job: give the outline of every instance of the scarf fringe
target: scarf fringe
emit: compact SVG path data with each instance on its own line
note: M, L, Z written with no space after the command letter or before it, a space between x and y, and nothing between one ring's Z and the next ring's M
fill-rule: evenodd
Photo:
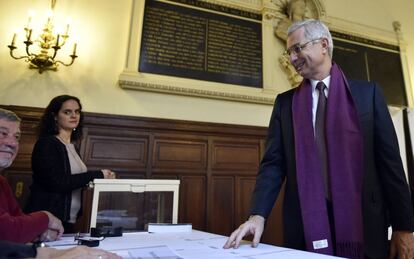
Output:
M364 259L363 246L361 243L349 242L344 242L346 243L342 243L336 244L336 255L342 257L356 259Z

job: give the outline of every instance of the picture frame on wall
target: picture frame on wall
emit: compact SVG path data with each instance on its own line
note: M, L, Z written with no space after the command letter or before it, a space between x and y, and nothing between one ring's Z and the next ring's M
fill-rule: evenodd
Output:
M401 59L399 46L372 40L347 34L331 31L334 43L333 60L340 65L348 79L374 81L379 84L385 97L387 104L393 106L404 107L408 106L408 100Z
M128 54L126 67L120 76L119 84L122 88L212 98L255 103L274 104L275 93L263 90L262 37L262 17L260 13L249 12L200 1L189 1L183 0L167 1L147 0L145 1L134 1Z

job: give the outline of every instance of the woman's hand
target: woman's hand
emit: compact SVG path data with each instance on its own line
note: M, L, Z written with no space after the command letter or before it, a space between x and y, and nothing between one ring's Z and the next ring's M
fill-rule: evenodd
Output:
M104 178L107 179L115 179L116 177L116 173L108 169L103 169L101 170L104 175Z

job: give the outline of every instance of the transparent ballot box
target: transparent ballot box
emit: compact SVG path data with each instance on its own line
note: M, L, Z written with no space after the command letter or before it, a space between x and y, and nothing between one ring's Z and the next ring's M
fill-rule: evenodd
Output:
M95 179L93 182L93 197L90 227L101 227L105 226L118 227L122 227L124 232L139 231L145 230L147 223L177 223L178 214L179 180L132 179Z

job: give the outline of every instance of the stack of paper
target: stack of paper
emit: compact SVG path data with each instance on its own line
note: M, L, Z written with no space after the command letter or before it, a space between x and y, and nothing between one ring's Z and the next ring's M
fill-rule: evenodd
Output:
M182 232L191 232L192 230L192 224L190 223L179 224L159 223L149 223L148 226L148 233L163 233Z

